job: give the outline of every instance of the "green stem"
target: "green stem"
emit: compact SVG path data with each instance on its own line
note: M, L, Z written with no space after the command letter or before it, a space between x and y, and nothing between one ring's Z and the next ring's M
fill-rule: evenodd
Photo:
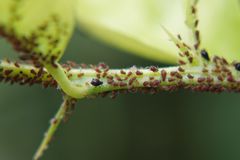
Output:
M55 65L58 67L54 67L54 66L50 64L51 65L45 65L45 66L47 70L54 78L58 83L61 88L66 94L71 96L72 97L77 98L79 99L87 96L88 88L83 86L77 86L72 83L67 76L64 70L61 65L57 64Z
M83 98L87 96L99 94L104 92L125 90L138 89L151 89L168 90L174 87L176 89L182 88L185 89L190 89L202 91L227 91L225 90L239 92L240 88L240 72L235 69L232 65L225 65L222 70L219 71L219 67L211 63L206 66L181 66L184 71L179 71L179 66L158 68L156 73L147 68L136 68L134 67L126 69L110 69L106 72L102 71L99 73L96 69L88 68L70 68L68 69L60 67L56 68L52 68L47 66L48 70L43 69L44 73L40 76L36 77L36 75L31 72L39 72L39 69L27 64L19 64L20 68L13 64L15 63L2 61L0 64L0 78L8 81L21 83L22 81L16 80L16 76L26 80L31 79L31 85L41 81L42 84L51 82L56 80L60 88L68 95L74 98ZM104 84L97 86L91 84L92 80L97 78ZM112 77L113 83L109 83L109 77ZM162 71L166 72L166 76L163 78ZM135 79L133 83L129 82L134 79ZM142 74L136 74L137 71ZM126 76L130 73L133 73L129 76ZM10 75L8 71L12 71Z
M37 160L42 156L44 152L48 147L48 146L52 139L54 134L55 133L57 129L64 117L70 106L68 105L71 105L70 100L71 102L71 98L67 96L64 96L64 100L60 107L58 111L52 120L51 119L50 125L46 133L45 134L43 139L40 145L35 154L33 159L36 160Z

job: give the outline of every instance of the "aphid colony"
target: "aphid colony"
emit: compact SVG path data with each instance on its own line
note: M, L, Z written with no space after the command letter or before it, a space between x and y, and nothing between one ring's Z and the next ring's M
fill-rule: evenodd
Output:
M208 69L208 66L204 66L202 70L203 73L206 74L205 77L198 77L196 81L200 84L209 85L216 81L215 83L223 82L225 80L232 83L235 82L234 77L231 72L231 69L232 65L227 63L227 61L223 58L221 58L217 56L213 57L213 65L211 65L211 70ZM188 80L192 80L194 79L194 75L189 74L185 73L185 71L184 66L179 66L177 70L175 71L167 72L167 70L161 69L156 68L158 67L152 66L150 67L146 67L148 68L144 70L148 70L153 72L156 73L154 76L149 78L149 80L145 80L142 85L145 87L161 87L161 83L166 81L169 82L174 82L174 83L183 85L184 81L181 81L184 77L190 79ZM132 72L130 68L130 71L127 72L123 70L120 71L120 75L116 74L115 76L108 76L107 74L107 84L117 87L131 87L135 81L135 83L140 83L139 79L142 79L137 76L142 76L143 72L139 70ZM204 60L209 61L211 60L206 50L202 50L201 55ZM93 86L99 86L103 84L103 82L98 79L93 79ZM235 68L238 72L240 66L238 62L235 64ZM100 72L98 68L96 72Z
M17 33L14 28L14 27L8 25L6 26L2 24L0 24L0 36L3 37L10 42L15 50L19 52L19 58L24 61L31 61L34 65L34 66L39 68L43 66L43 64L50 64L54 67L56 68L57 66L56 62L61 55L62 55L61 42L65 40L68 28L64 27L65 25L62 24L61 19L60 19L53 16L48 19L49 20L44 21L40 26L33 31L27 36L22 36L15 33ZM21 15L17 15L13 14L12 16L19 16L17 17L12 17L11 19L11 23L13 24L20 20ZM53 32L48 31L52 27L54 27L56 32L53 37ZM43 54L42 48L46 49Z
M102 63L88 66L84 64L78 65L76 63L69 61L61 66L65 69L65 72L70 80L74 80L78 79L83 81L81 83L90 87L111 86L113 91L110 92L112 97L114 97L120 93L134 93L138 91L140 92L153 94L163 90L168 91L176 90L182 88L200 91L205 91L220 92L228 90L239 92L240 90L240 82L238 82L232 73L232 68L240 72L240 63L230 64L224 59L216 56L211 59L210 58L206 50L201 50L201 55L202 59L211 62L211 68L208 68L208 64L202 68L203 76L199 77L199 76L188 72L188 70L184 65L177 67L174 69L163 69L153 66L147 67L142 69L138 69L135 67L128 69L114 70L110 70L106 64ZM1 62L0 66L5 66L4 69L0 68L0 80L5 82L18 83L22 85L27 84L31 85L36 84L41 84L45 87L57 87L56 81L42 68L31 67L31 69L27 70L23 68L21 63L6 61ZM87 79L88 76L84 69L90 69L95 72L95 77L91 76ZM225 86L220 84L225 81L231 83ZM108 91L99 94L102 96L107 95ZM86 80L81 80L84 75ZM148 73L148 76L147 76L143 73ZM192 81L195 84L188 83Z
M23 65L23 64L16 62L10 62L9 60L5 60L0 62L0 81L7 82L8 82L11 84L17 83L21 85L26 85L28 84L30 86L34 84L42 84L44 88L51 87L57 88L57 83L50 74L49 74L41 67L42 68L37 68L28 66L26 70L26 64Z

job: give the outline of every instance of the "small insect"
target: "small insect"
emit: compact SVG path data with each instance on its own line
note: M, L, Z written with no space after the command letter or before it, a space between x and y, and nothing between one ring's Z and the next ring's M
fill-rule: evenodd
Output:
M205 60L209 61L210 59L207 51L205 50L201 50L201 55Z
M103 82L98 79L92 79L91 84L94 86L99 86L103 84Z
M239 71L240 71L240 63L236 63L235 65L235 69Z
M141 71L137 70L136 73L136 75L142 75L143 73Z
M151 66L150 69L152 72L158 72L158 68L154 66Z

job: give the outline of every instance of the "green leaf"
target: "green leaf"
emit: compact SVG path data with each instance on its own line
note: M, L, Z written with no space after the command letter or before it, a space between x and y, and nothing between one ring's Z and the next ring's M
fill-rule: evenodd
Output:
M180 34L187 43L192 42L193 37L190 37L189 30L185 24L185 13L190 11L184 11L184 1L174 0L92 0L77 0L79 4L76 4L77 18L81 29L83 29L100 39L112 45L122 48L135 54L141 56L154 60L169 62L175 62L178 55L178 50L169 39L165 32L162 30L161 25L165 26L173 35ZM239 30L240 26L239 17L240 10L238 0L221 1L217 0L200 0L198 7L198 12L200 23L199 29L201 34L202 43L202 47L207 49L210 53L210 55L216 55L223 56L229 60L240 60L240 45L238 44L240 41L240 34Z
M22 59L31 59L37 62L52 63L58 60L62 55L66 47L68 41L72 33L74 26L74 17L72 9L72 0L0 0L0 34L5 37L14 45L15 49L16 49L26 54L21 54Z
M180 11L182 8L178 0L173 1L177 3L170 3L165 0L113 0L78 0L77 9L77 17L81 28L86 30L95 36L106 42L131 52L132 53L157 61L176 62L178 54L176 49L173 44L169 41L168 37L162 29L160 25L164 25L172 31L176 31L177 28L170 28L171 24L179 24L180 28L184 28L184 13ZM167 12L167 10L173 9L180 12L180 18L175 19L175 12Z
M199 0L199 5L200 27L202 41L202 45L209 51L211 55L217 55L222 56L232 61L235 60L240 60L240 29L239 31L240 25L240 8L238 0L229 0L225 1L213 0L210 1L206 0Z

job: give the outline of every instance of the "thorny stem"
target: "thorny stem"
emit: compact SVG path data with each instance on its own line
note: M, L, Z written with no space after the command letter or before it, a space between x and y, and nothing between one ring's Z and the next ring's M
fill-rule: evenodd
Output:
M63 102L60 107L58 111L54 117L50 122L50 125L46 133L45 134L43 139L40 145L35 154L33 159L36 160L37 160L42 156L44 152L48 147L48 146L52 139L54 134L56 131L59 125L62 121L64 117L65 117L67 112L72 106L75 103L73 99L68 96L64 96L64 98Z

